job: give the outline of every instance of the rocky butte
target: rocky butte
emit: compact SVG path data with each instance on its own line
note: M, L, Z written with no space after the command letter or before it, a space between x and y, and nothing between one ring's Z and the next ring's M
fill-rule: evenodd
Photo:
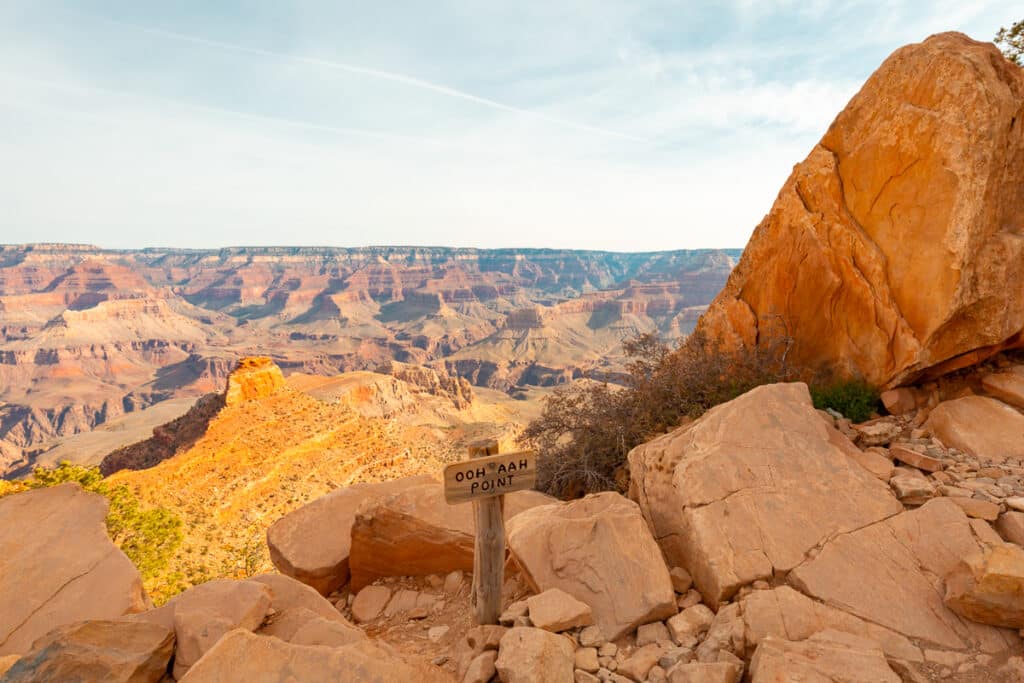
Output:
M184 501L189 516L183 552L191 562L217 551L219 530L260 518L274 571L196 582L155 607L131 561L102 531L106 500L71 483L0 497L0 681L433 681L527 683L933 683L945 681L1020 683L1024 678L1024 354L1020 353L1021 184L1024 74L993 47L958 34L941 34L898 50L881 65L790 179L699 328L733 347L765 343L782 328L801 363L882 385L885 413L856 424L836 411L816 410L805 382L765 383L629 451L627 495L608 490L565 502L533 490L509 494L500 510L507 533L499 624L473 624L471 593L476 527L471 507L446 505L439 467L451 458L437 446L428 463L409 456L410 447L456 443L438 434L477 435L485 403L453 376L385 363L390 374L360 372L328 377L282 372L265 358L242 362L206 419L203 436L182 425L156 433L136 451L163 453L160 463L110 477L153 499ZM212 278L206 295L226 301L246 293L266 264L256 260L225 283ZM523 305L510 319L517 330L545 330L551 311ZM399 288L400 274L378 262L374 293ZM300 502L295 484L311 469L318 497ZM415 305L440 310L442 299L416 296ZM181 451L165 447L180 434Z

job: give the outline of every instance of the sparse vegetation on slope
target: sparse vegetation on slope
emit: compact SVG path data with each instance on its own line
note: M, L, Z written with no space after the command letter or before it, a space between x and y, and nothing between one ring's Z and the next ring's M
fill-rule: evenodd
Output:
M106 523L108 532L112 540L137 567L144 580L152 579L165 569L183 539L182 522L174 513L164 507L143 507L136 496L124 485L113 485L104 479L97 467L85 467L64 461L54 468L36 468L29 479L17 481L0 481L0 497L27 490L54 486L68 482L78 483L83 489L107 497L110 505Z
M538 488L565 499L601 490L624 490L627 481L621 469L630 450L653 436L675 428L683 419L697 417L711 407L734 398L758 385L791 379L795 376L785 360L790 341L782 337L777 344L725 354L720 347L699 334L692 335L686 343L673 350L653 334L644 334L625 342L624 349L629 359L627 386L618 387L596 382L573 385L557 391L547 399L542 414L527 427L523 437L539 452Z

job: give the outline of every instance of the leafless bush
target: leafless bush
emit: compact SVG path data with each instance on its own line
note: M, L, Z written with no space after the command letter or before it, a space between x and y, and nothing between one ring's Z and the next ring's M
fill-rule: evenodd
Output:
M622 468L629 450L652 437L675 428L684 417L696 417L715 405L732 399L758 385L791 379L795 376L785 363L791 341L788 336L780 335L777 343L734 352L723 352L720 346L696 332L674 351L653 334L641 335L625 342L624 349L628 357L628 381L625 387L596 382L578 384L558 390L546 400L541 416L526 427L525 438L538 452L538 488L555 496L569 498L600 490L623 490L626 480Z

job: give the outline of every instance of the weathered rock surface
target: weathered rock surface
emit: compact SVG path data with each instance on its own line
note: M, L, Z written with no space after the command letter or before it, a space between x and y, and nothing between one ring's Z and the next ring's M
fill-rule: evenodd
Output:
M942 402L930 412L925 426L947 446L951 446L985 460L1000 462L1010 458L1024 458L1024 415L1002 402L993 398L981 396L968 396Z
M268 357L256 356L241 359L236 368L229 376L225 396L225 404L229 406L246 401L271 395L285 385L285 379L279 367Z
M35 642L32 648L4 674L0 674L5 683L92 681L135 683L156 683L165 677L174 648L174 633L159 624L119 620L96 620L61 626Z
M846 683L900 683L901 679L889 666L882 651L876 643L838 632L824 631L802 641L790 641L770 636L761 641L751 661L751 683L776 683L782 681L832 681Z
M267 540L272 562L279 571L312 587L325 596L349 580L349 556L351 548L351 530L358 507L366 500L390 495L410 487L429 483L435 480L427 476L418 476L371 484L357 484L334 491L284 516L268 529Z
M828 605L908 637L950 649L976 648L988 652L997 652L1020 643L1016 635L962 619L944 606L942 580L962 558L980 552L981 548L963 511L947 498L938 498L917 509L839 536L826 543L817 556L795 568L788 577L789 583L804 593Z
M796 166L765 219L760 223L725 287L700 320L698 330L730 345L772 344L782 334L793 338L788 360L798 366L829 369L843 375L863 377L873 384L894 386L921 375L936 374L963 366L1024 342L1024 243L1018 236L1024 221L1024 130L1019 121L1024 92L1024 72L1004 59L990 42L976 42L961 34L945 33L897 50L882 64L840 114L806 160Z
M1009 371L990 374L982 378L982 387L986 393L1013 407L1024 410L1024 374L1020 367Z
M133 620L161 624L174 630L177 642L173 671L176 678L183 676L193 664L225 634L234 629L241 628L252 631L261 626L271 607L273 595L271 587L262 582L219 579L197 585L176 596L161 607L132 617Z
M1010 543L986 547L979 552L964 557L945 578L945 604L955 612L973 621L991 625L1019 629L1024 628L1024 549Z
M923 661L921 651L904 636L892 630L863 620L857 617L811 599L788 586L781 586L775 589L752 592L740 600L742 616L745 626L745 637L748 653L768 636L789 640L804 640L821 631L830 630L843 632L879 643L887 656L913 662Z
M574 628L593 625L593 618L591 608L586 604L576 599L567 593L557 588L551 588L527 599L529 616L535 627L554 632L560 632Z
M804 561L807 552L829 538L899 513L903 508L884 484L847 456L835 442L834 431L816 415L806 385L795 383L761 386L727 403L717 406L696 421L634 449L629 455L632 478L630 496L639 503L670 564L686 567L705 600L712 607L733 595L740 586L792 569Z
M599 493L575 501L535 507L512 518L507 526L507 539L513 558L536 591L558 588L591 607L596 624L606 638L614 639L644 623L664 619L676 613L675 596L670 576L662 556L636 504L615 493Z
M566 637L537 628L517 627L508 630L502 637L495 666L503 683L538 683L542 681L553 683L573 683L574 648Z
M738 666L729 662L722 662L706 663L695 662L679 664L668 671L668 683L737 683L740 679L740 670Z
M475 521L471 505L448 505L444 499L443 486L435 481L407 487L387 496L366 500L358 510L352 527L349 566L353 590L359 590L379 578L391 576L419 576L461 570L472 571L475 536ZM505 496L504 518L507 522L522 511L553 502L553 498L535 491L520 491Z
M995 527L1002 539L1008 542L1014 543L1020 546L1024 546L1024 512L1009 511L1000 515L996 522Z
M270 587L272 600L270 607L274 610L281 612L288 609L301 608L307 609L320 617L336 621L345 621L344 617L340 614L333 604L311 587L283 574L268 573L252 577L249 581Z
M58 626L90 619L109 619L144 610L151 606L142 585L141 577L131 562L109 539L105 525L108 503L102 496L86 492L78 484L69 483L30 491L0 498L0 655L26 653L36 640Z
M180 680L184 683L220 683L224 681L245 681L253 683L277 683L281 681L345 681L355 683L378 683L384 681L447 683L454 679L435 667L406 661L382 646L364 642L338 647L290 644L276 638L257 636L243 629L235 629L226 634Z

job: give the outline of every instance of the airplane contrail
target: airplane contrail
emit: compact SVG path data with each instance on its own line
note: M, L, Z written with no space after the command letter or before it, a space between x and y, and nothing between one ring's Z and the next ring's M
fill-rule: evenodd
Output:
M185 42L239 53L279 59L285 59L320 67L338 70L385 80L429 91L507 112L528 116L551 123L592 133L646 144L650 140L617 131L550 116L539 112L510 105L461 90L403 74L349 63L278 52L163 30L113 19L103 19L108 22L147 33Z
M408 135L357 128L318 124L310 122L252 113L212 106L195 104L158 96L140 94L92 85L84 85L24 77L0 71L0 81L29 83L48 88L81 93L91 93L147 101L220 116L240 118L257 122L341 135L372 138L424 144L448 146L445 141L429 137ZM79 111L64 112L66 118L80 117L119 125L124 122L114 117L97 116ZM39 107L19 100L12 100L0 94L0 102L31 109ZM60 113L51 108L45 107L53 113Z

